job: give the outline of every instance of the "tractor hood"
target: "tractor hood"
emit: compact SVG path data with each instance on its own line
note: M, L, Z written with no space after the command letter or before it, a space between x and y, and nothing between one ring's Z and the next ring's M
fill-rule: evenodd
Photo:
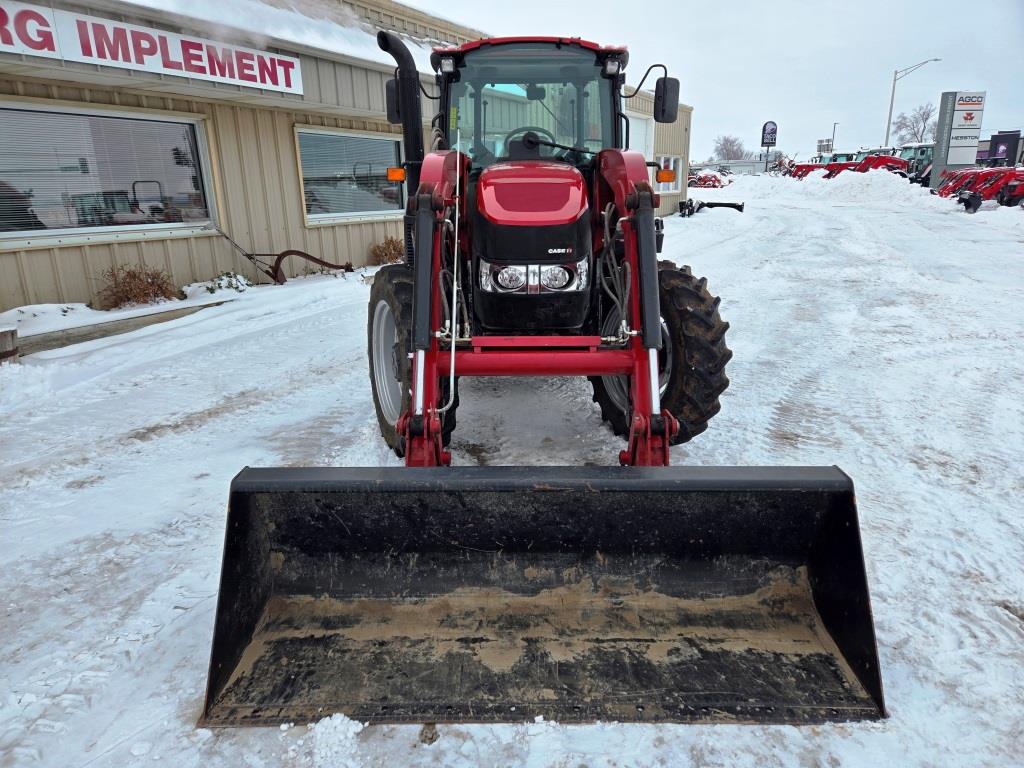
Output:
M576 221L587 209L586 185L583 176L575 167L562 163L531 160L501 163L490 166L481 173L477 187L477 206L480 213L491 223L508 226L536 226L565 225Z

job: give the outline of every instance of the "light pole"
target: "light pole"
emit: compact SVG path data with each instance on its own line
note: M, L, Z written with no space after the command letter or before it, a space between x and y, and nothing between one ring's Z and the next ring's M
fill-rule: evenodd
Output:
M910 67L899 70L894 70L890 103L886 127L885 139L882 146L887 148L889 141L895 94L896 82L900 79L928 63L942 61L938 58L933 58L921 62Z
M835 151L834 144L836 129L838 122L834 122L833 127L832 139L831 146L833 152Z

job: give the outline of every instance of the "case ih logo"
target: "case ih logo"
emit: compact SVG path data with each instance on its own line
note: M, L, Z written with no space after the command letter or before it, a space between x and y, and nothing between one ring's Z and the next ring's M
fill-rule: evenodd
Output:
M564 248L550 248L546 251L549 255L564 254L573 254L573 247L566 247Z
M964 122L973 122L975 115L973 112L966 112L962 118Z

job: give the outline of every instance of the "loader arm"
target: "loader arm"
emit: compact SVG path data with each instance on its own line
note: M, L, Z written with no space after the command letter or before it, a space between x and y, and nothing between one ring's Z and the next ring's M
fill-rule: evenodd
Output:
M626 257L633 283L630 323L636 332L625 349L602 349L603 341L595 336L471 336L460 349L450 341L443 345L438 336L446 319L441 312L442 240L445 220L466 216L466 195L456 196L469 185L467 156L452 150L428 153L420 170L420 184L414 199L416 257L414 263L416 277L413 334L414 351L411 408L398 423L406 441L406 466L437 466L450 464L451 455L443 446L439 410L442 405L436 381L449 373L453 354L455 376L549 376L566 375L599 376L626 373L630 374L633 411L628 447L618 455L621 465L668 466L670 439L679 428L675 417L660 406L657 371L657 355L661 335L654 214L659 201L649 185L646 163L641 153L614 149L599 153L595 200L614 205L614 219L621 222ZM460 259L465 243L455 243L455 259Z

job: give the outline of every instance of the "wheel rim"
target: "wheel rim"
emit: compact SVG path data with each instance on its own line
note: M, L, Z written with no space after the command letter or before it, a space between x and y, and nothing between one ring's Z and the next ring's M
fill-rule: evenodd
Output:
M666 322L662 317L661 322L661 334L662 344L659 353L659 393L663 396L666 390L673 369L673 354L670 333ZM630 376L602 376L602 382L609 397L615 406L629 416L630 390ZM602 335L609 336L616 334L620 324L619 313L617 309L613 308L606 317L602 330Z
M372 350L374 385L381 411L390 424L396 424L401 414L402 400L402 384L399 372L397 329L394 314L386 301L380 300L374 309Z

